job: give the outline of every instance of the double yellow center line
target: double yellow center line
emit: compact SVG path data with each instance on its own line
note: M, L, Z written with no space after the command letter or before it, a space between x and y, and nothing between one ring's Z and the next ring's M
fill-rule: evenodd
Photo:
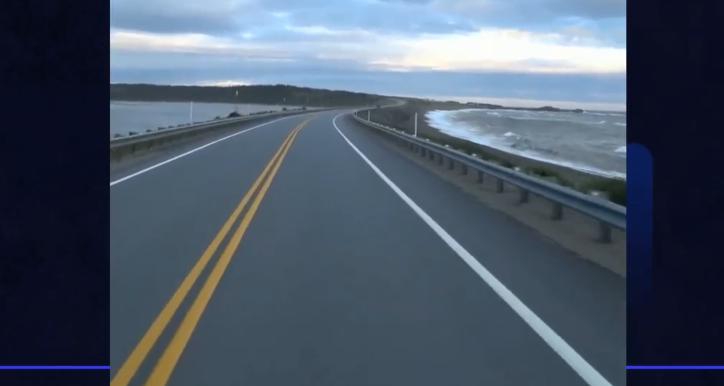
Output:
M254 194L259 189L257 194L226 246L165 350L160 357L144 386L165 386L168 380L229 263L272 181L297 134L310 120L306 120L292 130L245 195L178 288L110 382L110 386L127 386L177 311L179 307L231 229Z

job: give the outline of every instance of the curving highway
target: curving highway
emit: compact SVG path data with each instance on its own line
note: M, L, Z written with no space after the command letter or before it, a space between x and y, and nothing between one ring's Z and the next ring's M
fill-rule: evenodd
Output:
M224 386L228 385L281 386L429 386L625 385L625 280L562 249L395 152L341 111L325 111L239 127L237 135L198 141L111 172L111 386Z

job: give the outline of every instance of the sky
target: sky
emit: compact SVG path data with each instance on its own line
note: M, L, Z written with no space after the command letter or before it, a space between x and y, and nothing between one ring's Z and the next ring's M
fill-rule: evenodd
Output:
M192 84L207 85L238 84L281 84L448 100L498 103L513 106L553 105L558 107L609 110L626 110L626 25L625 0L111 0L110 53L112 83Z

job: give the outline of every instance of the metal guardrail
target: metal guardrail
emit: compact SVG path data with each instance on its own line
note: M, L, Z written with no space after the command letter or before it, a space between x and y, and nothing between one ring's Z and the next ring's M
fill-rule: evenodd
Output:
M178 135L185 132L225 125L252 120L278 116L292 115L316 111L321 109L309 110L276 111L271 113L245 116L233 118L219 119L204 122L200 122L192 125L180 125L176 127L159 130L120 137L110 138L110 144L111 148L122 145L146 141L151 139Z
M366 110L359 110L352 114L355 120L390 136L414 151L432 159L437 155L439 164L443 164L445 157L448 161L448 168L453 170L455 163L461 164L463 174L467 174L468 167L478 172L478 182L481 183L485 174L495 177L497 181L497 193L503 193L504 182L516 186L519 192L519 202L524 203L528 201L529 192L552 202L551 220L559 220L563 218L563 207L577 211L598 221L599 225L599 241L606 243L611 242L611 233L612 227L626 232L626 208L604 199L578 192L560 185L539 179L518 171L509 169L450 148L427 140L418 138L398 130L361 118L359 113L367 117Z
M110 158L117 161L128 155L134 154L140 151L147 150L166 143L201 134L207 133L207 130L213 130L243 122L268 118L291 116L314 112L330 110L329 108L314 109L284 111L227 119L215 120L198 124L177 127L170 129L160 130L123 137L110 139Z

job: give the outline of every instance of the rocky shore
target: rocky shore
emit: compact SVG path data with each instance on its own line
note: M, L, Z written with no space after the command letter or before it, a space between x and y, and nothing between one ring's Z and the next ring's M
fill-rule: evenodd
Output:
M510 109L534 111L545 111L582 113L582 110L566 110L548 106L537 108L513 108L489 104L421 101L415 100L398 107L371 110L370 117L372 121L410 133L414 132L414 119L416 112L418 117L417 127L419 136L441 144L446 144L453 148L462 150L469 154L475 154L481 158L511 168L516 168L531 175L588 193L595 193L603 196L618 204L626 206L626 184L624 180L602 177L551 163L530 159L466 140L451 136L441 132L428 124L425 118L427 112L434 110L455 110L476 108L495 109Z

